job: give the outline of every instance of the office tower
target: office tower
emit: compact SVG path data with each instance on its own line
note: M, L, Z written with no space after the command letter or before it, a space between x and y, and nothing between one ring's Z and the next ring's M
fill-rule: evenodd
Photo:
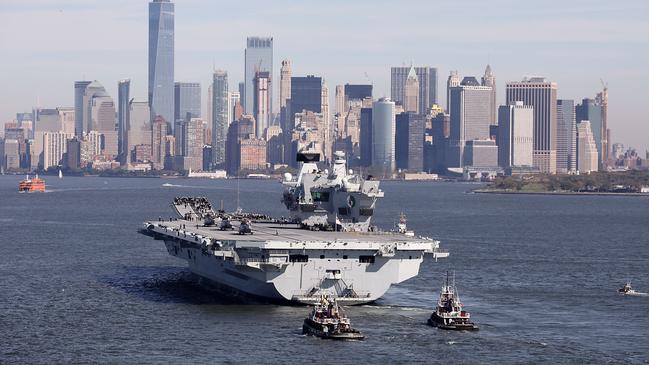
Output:
M203 156L205 121L199 118L193 118L189 121L182 124L183 131L182 135L184 140L183 143L182 160L182 167L179 169L198 171L202 169L203 163Z
M206 102L207 107L206 120L210 122L210 124L213 119L213 115L212 117L213 109L213 104L212 106L213 98L213 92L212 87L213 89L213 85L211 82L209 86L208 85L208 89L207 104Z
M68 169L79 169L81 164L81 142L76 136L67 140L66 152L66 156L64 164L64 167Z
M580 173L588 173L592 171L598 171L598 151L596 145L596 141L594 137L594 133L592 131L590 122L586 120L581 120L577 125L577 168Z
M601 133L602 133L600 145L600 163L603 167L607 165L609 161L611 141L610 143L610 130L607 123L608 117L608 89L607 84L605 84L603 90L596 95L596 102L600 105L601 109Z
M410 112L419 113L419 80L415 72L414 67L411 67L406 80L404 88L404 95L403 104L405 112Z
M201 118L201 88L200 83L188 82L174 82L174 122L183 121L187 121L193 118Z
M246 98L245 93L245 83L243 82L239 82L238 85L238 89L240 96L241 104L243 108ZM244 112L245 114L245 109Z
M504 168L526 166L533 166L533 136L534 114L533 107L517 101L514 105L504 105L499 107L498 120L499 131L498 136L498 165Z
M61 165L63 157L66 152L67 144L67 140L73 138L72 134L62 132L45 132L43 136L43 169L47 170L49 167Z
M83 133L84 101L84 97L86 88L92 81L76 81L74 84L74 98L75 102L74 106L75 110L75 136L80 137Z
M265 140L260 138L250 138L241 140L239 144L239 170L261 170L266 168L267 154L267 144Z
M451 105L450 116L450 133L448 161L449 167L462 167L467 164L464 158L466 142L473 140L485 140L490 138L490 132L489 130L491 87L485 86L481 86L477 81L475 77L465 77L459 85L450 88Z
M447 89L446 112L450 114L451 106L451 88L459 86L461 80L458 71L451 71L449 76L447 80Z
M244 104L243 106L246 114L254 114L254 80L256 72L268 72L271 80L273 79L273 37L248 37L245 52L245 81ZM272 88L269 92L270 105L272 106Z
M157 116L152 123L151 142L151 147L152 153L151 158L153 165L153 169L163 169L164 165L166 149L165 142L165 138L167 134L167 127L168 125L165 120L162 116Z
M329 92L324 79L323 80L321 92L321 112L323 116L323 124L322 128L324 129L323 142L324 145L322 150L323 156L325 161L331 161L333 156L332 153L333 153L332 149L333 145L331 142L331 119L329 110Z
M115 126L115 106L112 98L107 95L102 96L96 96L91 99L91 126L90 131L97 131L101 133L103 137L103 153L107 158L112 159L116 157L118 153L118 133Z
M63 130L63 125L60 114L58 109L34 108L33 114L34 116L34 133L41 132L49 131L54 132Z
M372 99L373 86L370 84L344 84L344 98L345 102L352 100L362 100L368 98Z
M149 30L148 53L148 97L152 122L160 115L168 125L173 129L174 119L174 3L168 0L154 0L149 3Z
M294 127L294 115L305 110L318 113L322 112L322 78L311 75L304 77L291 77L291 86L290 111L288 124L286 130L291 131Z
M134 150L139 146L149 146L149 151L152 141L152 126L150 118L150 109L147 101L138 101L131 99L128 106L129 110L127 123L128 127L125 146L126 159L126 163L133 161L143 162L144 160L140 158L134 158L135 154ZM142 151L143 147L139 147L140 151ZM140 153L140 157L142 157L142 153ZM151 154L149 153L149 160Z
M335 90L335 114L338 115L343 115L346 111L346 106L345 97L344 86L342 85L336 85Z
M118 153L119 159L122 164L125 164L129 162L128 155L128 128L129 130L128 121L128 117L130 97L130 79L125 79L118 82Z
M269 72L256 72L254 79L253 97L253 114L256 120L255 132L256 138L262 138L265 129L269 126L270 110L270 90L272 89Z
M506 84L506 104L513 104L517 101L521 101L526 105L531 105L534 109L534 150L533 154L534 166L544 173L556 173L557 122L557 87L556 83L547 81L544 77L533 77L519 82L510 82Z
M221 166L225 163L226 145L227 133L230 121L229 105L228 80L227 72L222 70L215 70L213 76L213 99L212 103L213 107L212 116L213 118L211 122L212 126L212 148L213 154L212 161L215 166Z
M411 112L405 112L396 115L395 144L395 161L397 169L407 170L411 172L419 172L423 170L423 156L424 138L425 116Z
M271 126L266 129L264 135L264 139L267 144L267 153L266 151L267 162L273 165L282 163L283 159L284 149L283 150L282 131L279 126Z
M377 101L373 102L372 111L372 165L382 168L384 175L389 175L394 171L395 165L395 108L395 103L388 98L382 98Z
M606 132L604 128L602 114L602 107L599 99L594 99L584 98L581 104L576 105L575 109L576 121L578 123L585 120L590 122L591 129L598 151L598 161L603 162L602 144L606 145Z
M420 114L425 114L432 105L437 103L437 68L431 67L411 67L391 67L391 96L392 100L401 105L405 105L405 88L408 77L412 68L413 68L418 79L419 85L419 104L418 109Z
M464 158L464 162L466 166L485 168L494 168L498 166L498 147L495 141L490 139L483 140L479 140L471 140L466 142Z
M242 118L236 120L228 126L227 145L227 150L226 168L229 175L237 175L240 168L240 141L245 139L254 138L255 128L254 118L249 115L243 115Z
M556 167L558 173L565 173L576 170L576 118L574 100L561 99L557 101L557 158Z
M287 104L287 100L291 97L291 60L284 60L281 62L280 77L280 108L285 108Z
M229 104L230 102L229 109L230 116L229 119L229 123L237 119L236 114L237 105L241 106L240 105L241 101L240 93L236 91L232 91L234 92L229 92ZM240 110L240 114L244 113L242 112L244 111Z
M481 85L491 87L492 91L490 101L491 110L490 113L490 120L489 120L491 124L497 124L498 119L497 118L497 113L498 113L496 105L497 105L496 95L496 81L491 69L490 65L487 65L483 76L481 79Z
M372 108L361 108L360 119L359 147L360 157L360 165L366 167L371 166L372 162Z

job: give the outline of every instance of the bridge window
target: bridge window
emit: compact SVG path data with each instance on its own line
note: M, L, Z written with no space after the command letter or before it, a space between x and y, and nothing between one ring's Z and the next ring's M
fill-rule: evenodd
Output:
M375 256L369 255L362 255L360 256L359 257L359 263L374 263L375 261Z
M291 254L290 256L289 254L289 261L292 262L308 262L309 257L308 256L308 255L295 254Z
M328 202L329 200L330 193L328 192L312 192L312 197L314 202Z
M350 209L345 207L340 207L338 210L338 214L343 216L351 214L350 213Z
M373 214L373 209L371 208L360 208L359 210L359 214L362 216L372 216Z

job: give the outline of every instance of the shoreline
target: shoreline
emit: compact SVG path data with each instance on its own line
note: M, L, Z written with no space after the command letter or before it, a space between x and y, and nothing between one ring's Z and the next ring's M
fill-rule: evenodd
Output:
M489 194L530 195L552 195L575 196L620 196L649 197L649 193L633 193L625 192L621 193L609 192L582 192L560 191L519 191L505 190L483 189L475 189L470 192L481 194Z

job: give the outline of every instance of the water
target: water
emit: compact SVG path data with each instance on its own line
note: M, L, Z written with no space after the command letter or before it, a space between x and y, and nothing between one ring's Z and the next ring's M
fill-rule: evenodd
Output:
M466 194L474 185L438 183L382 183L387 195L376 212L376 224L390 228L402 209L409 217L409 226L419 234L437 237L452 256L439 262L427 258L418 277L394 287L376 304L348 308L353 325L368 335L366 341L342 343L301 336L301 324L308 308L236 303L202 288L181 261L168 255L161 242L135 233L142 220L171 216L170 201L176 195L206 195L217 206L222 198L226 209L236 208L235 181L96 178L47 178L48 192L41 194L17 194L18 176L1 176L0 187L0 363L117 363L326 362L527 363L636 363L649 362L649 298L620 296L614 291L628 279L641 291L649 291L649 199L644 197L529 196ZM425 325L447 268L456 269L459 293L481 329L478 333L445 332ZM276 181L240 181L241 207L273 214L285 214L279 202L281 187Z

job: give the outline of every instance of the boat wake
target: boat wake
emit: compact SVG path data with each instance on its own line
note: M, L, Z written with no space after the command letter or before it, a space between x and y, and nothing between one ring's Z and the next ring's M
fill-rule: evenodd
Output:
M162 186L163 187L190 187L190 186L174 184L167 183L163 183Z
M649 297L649 293L641 292L636 292L632 293L625 293L624 295L628 296L643 297Z

